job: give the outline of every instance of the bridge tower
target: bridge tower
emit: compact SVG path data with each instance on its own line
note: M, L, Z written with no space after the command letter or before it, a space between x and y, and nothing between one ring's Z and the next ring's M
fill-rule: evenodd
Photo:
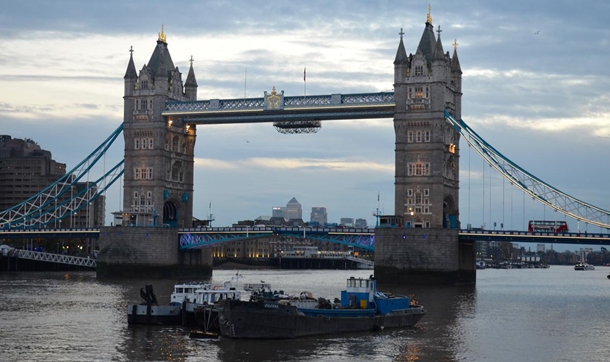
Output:
M100 250L97 266L97 277L201 277L211 275L212 256L209 250L178 251L178 228L192 227L193 202L195 125L186 123L179 119L165 118L162 114L166 101L195 101L197 97L197 86L192 59L186 80L183 84L182 74L172 61L163 27L157 39L156 46L148 62L138 73L134 63L132 49L124 79L124 112L123 131L125 144L122 225L100 228Z
M375 250L375 270L378 278L390 280L403 280L408 283L432 283L467 284L474 283L474 247L459 244L459 133L445 120L444 111L448 110L457 119L461 119L462 73L457 53L457 42L454 42L453 56L443 50L440 25L436 36L429 11L424 30L415 54L406 54L401 31L399 44L394 64L394 87L396 104L394 122L396 139L395 148L395 213L403 222L402 227L394 230L378 228ZM472 251L472 269L468 266Z
M137 74L132 51L125 76L124 105L124 133L125 149L124 154L125 164L123 210L123 226L149 226L192 227L194 149L196 134L195 125L186 124L179 120L167 119L161 115L167 101L193 101L197 99L197 84L193 68L192 59L188 75L184 84L179 69L174 66L168 47L163 29L159 34L156 46L147 64Z

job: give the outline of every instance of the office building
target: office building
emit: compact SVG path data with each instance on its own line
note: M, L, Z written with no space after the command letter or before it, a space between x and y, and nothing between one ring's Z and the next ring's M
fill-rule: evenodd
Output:
M66 174L66 164L57 162L53 160L51 152L43 149L31 139L14 139L8 135L0 135L0 211L8 209L22 202L35 195L59 179ZM67 216L62 220L45 227L95 227L104 225L105 208L104 207L105 201L103 195L94 202L86 206L77 212ZM74 185L72 189L66 192L59 202L64 201L84 190L87 186L87 182L79 182ZM95 189L89 192L95 193Z
M312 207L311 212L310 219L310 223L313 225L323 226L327 224L328 220L326 207Z
M286 207L284 217L287 220L293 220L298 219L302 220L302 209L301 204L297 201L295 197L294 197L287 203Z

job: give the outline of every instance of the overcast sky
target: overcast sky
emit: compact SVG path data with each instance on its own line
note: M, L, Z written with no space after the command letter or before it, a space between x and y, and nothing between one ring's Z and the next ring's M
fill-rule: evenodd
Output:
M4 38L0 58L0 134L32 139L71 169L97 146L123 121L123 79L133 45L136 68L141 69L153 52L162 23L173 61L185 78L192 55L200 100L260 97L274 86L289 96L341 93L367 93L393 90L393 64L402 27L407 53L415 53L428 12L428 2L412 1L186 1L179 4L165 1L31 1L7 2L0 13L0 30ZM434 27L441 25L444 50L450 50L455 39L463 74L462 118L483 138L524 169L570 195L605 209L610 209L610 163L608 151L610 143L609 25L610 1L516 0L512 1L448 1L430 3ZM215 227L270 214L272 206L284 206L293 196L302 204L306 221L312 206L326 206L330 223L342 217L365 218L374 226L373 210L394 214L394 133L392 119L324 122L318 134L286 135L277 133L271 124L199 126L197 131L194 217L207 218L211 202ZM565 218L531 202L529 197L512 188L461 141L461 225L504 224L504 229L523 229L531 218ZM123 207L118 184L108 194L106 224L112 221L110 213ZM106 158L106 165L116 164L123 156L123 137ZM306 88L303 81L303 67L308 67ZM572 231L579 226L569 220Z

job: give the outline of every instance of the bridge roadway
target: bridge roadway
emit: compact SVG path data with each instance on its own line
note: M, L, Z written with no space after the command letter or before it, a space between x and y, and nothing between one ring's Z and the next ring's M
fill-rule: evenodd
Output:
M213 227L209 228L184 228L178 230L180 249L186 249L203 247L219 243L276 235L282 235L336 243L362 248L368 250L374 250L374 229L338 228L288 227ZM472 240L504 242L533 243L545 243L587 245L610 245L610 234L581 232L559 233L535 232L508 230L471 230L461 229L458 236L461 241ZM98 238L100 232L99 228L83 229L0 229L0 239L47 238Z

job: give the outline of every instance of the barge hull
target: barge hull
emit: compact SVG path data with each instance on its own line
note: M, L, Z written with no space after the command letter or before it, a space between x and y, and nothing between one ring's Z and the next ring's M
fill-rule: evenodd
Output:
M304 316L295 306L273 304L262 302L227 301L221 307L219 321L220 332L223 337L253 339L286 339L316 335L380 330L390 328L413 327L425 314L423 307L415 307L383 315L357 317L323 316L324 311L320 310L320 316Z

